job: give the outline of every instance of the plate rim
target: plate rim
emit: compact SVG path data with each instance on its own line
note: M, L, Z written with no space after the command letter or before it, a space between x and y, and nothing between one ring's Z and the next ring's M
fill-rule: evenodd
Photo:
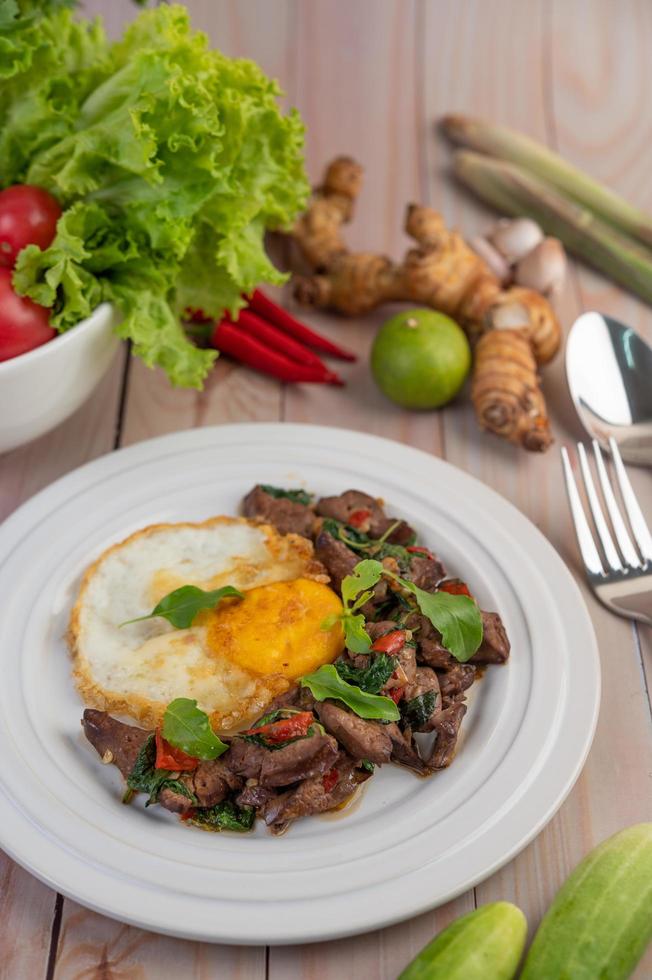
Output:
M119 472L121 461L136 457L143 463L160 455L159 448L167 443L171 448L187 449L228 439L246 431L253 432L269 440L282 435L284 443L295 435L331 438L336 437L363 441L378 452L399 448L418 462L419 458L444 468L453 478L474 486L486 500L525 524L558 569L574 598L577 615L576 628L584 630L593 663L594 694L590 721L583 738L580 752L573 755L574 764L566 776L563 789L531 825L491 864L478 873L470 875L455 888L427 903L422 900L405 901L401 910L372 916L374 920L335 929L323 927L301 935L290 934L273 938L216 935L214 930L208 933L200 929L169 927L160 921L160 909L152 916L139 917L125 914L102 902L91 903L62 881L40 871L38 861L33 863L7 843L0 824L0 843L11 857L50 887L100 913L135 926L169 935L202 941L252 945L305 943L345 937L388 926L422 913L456 897L494 873L508 862L538 835L567 797L581 772L592 743L599 713L601 680L597 639L584 599L578 585L558 552L538 528L508 500L473 476L449 462L413 446L379 436L344 428L298 423L270 422L242 422L183 430L156 437L103 455L64 475L26 501L0 525L0 540L10 538L21 525L33 526L32 516L38 512L43 500L56 499L72 484L87 477L89 472L97 473L97 479L86 484L85 490ZM0 802L5 801L24 820L28 819L4 791L0 789ZM52 842L52 846L61 851L60 843Z

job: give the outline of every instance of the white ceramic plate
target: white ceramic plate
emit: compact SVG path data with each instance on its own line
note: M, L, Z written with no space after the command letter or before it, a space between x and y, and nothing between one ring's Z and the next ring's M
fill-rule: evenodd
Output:
M595 637L580 594L564 564L536 528L505 500L452 466L411 448L363 434L313 426L251 424L194 430L164 437L106 456L66 476L28 502L0 528L0 659L0 843L12 857L51 886L98 911L142 927L194 939L232 943L294 943L329 939L381 927L445 902L494 872L534 837L559 806L579 774L592 740L599 702L599 667ZM113 766L103 766L80 732L81 705L72 684L64 635L71 603L83 569L100 551L145 524L236 513L242 494L255 483L302 484L326 495L354 486L386 498L390 512L407 518L450 569L469 581L483 608L501 611L513 645L509 665L491 669L476 687L454 764L426 781L390 765L370 779L359 802L343 814L299 820L284 837L273 838L261 826L253 835L211 834L185 827L164 810L120 805L121 779Z

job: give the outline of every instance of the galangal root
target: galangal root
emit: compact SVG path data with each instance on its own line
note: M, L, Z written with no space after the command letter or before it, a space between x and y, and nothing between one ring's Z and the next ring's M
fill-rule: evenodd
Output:
M560 325L548 301L539 293L517 286L503 289L498 278L457 232L447 229L440 214L430 208L412 204L407 207L405 230L418 244L408 251L401 265L377 253L350 253L341 235L342 225L351 220L362 180L362 167L350 158L339 157L327 169L323 185L316 190L308 208L291 233L315 274L295 277L294 295L303 306L332 309L350 317L363 314L386 302L404 301L432 307L452 317L464 328L475 350L471 395L480 426L531 451L544 451L551 445L552 435L536 368L550 360L560 347Z

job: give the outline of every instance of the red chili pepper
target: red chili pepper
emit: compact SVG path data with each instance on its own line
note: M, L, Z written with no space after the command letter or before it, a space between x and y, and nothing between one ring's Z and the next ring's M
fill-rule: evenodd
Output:
M324 791L328 793L336 786L339 781L339 774L337 770L333 768L323 775L322 782Z
M368 509L361 508L353 511L348 517L347 522L350 526L359 527L367 521L373 513Z
M242 310L238 315L237 325L241 327L268 347L279 352L297 363L316 366L326 372L330 373L317 355L306 347L286 334L273 324L263 319L255 313L249 310Z
M250 729L241 734L248 735L262 735L268 744L279 744L294 738L306 736L310 727L314 722L314 715L310 712L300 712L286 719L282 719L259 727Z
M188 820L195 816L196 812L196 808L192 807L180 814L180 819L184 821Z
M394 630L382 636L375 640L371 647L372 651L385 653L391 656L399 652L405 643L405 631L401 630Z
M181 772L194 770L199 765L199 759L191 756L187 754L180 749L173 746L163 737L159 726L155 732L156 755L155 768Z
M326 383L343 385L342 380L324 366L299 364L288 357L267 347L257 339L226 319L216 324L212 338L212 346L255 369L286 382Z
M387 693L390 698L397 704L403 697L405 690L405 686L400 686L389 689Z
M259 290L255 290L248 299L250 309L297 339L325 353L346 361L357 361L357 356L314 331L271 300Z
M410 546L405 549L409 553L419 555L427 558L432 560L434 557L432 553L428 548L420 546Z
M472 594L465 583L458 579L451 579L440 582L437 586L437 590L446 592L453 595L464 595L472 598Z

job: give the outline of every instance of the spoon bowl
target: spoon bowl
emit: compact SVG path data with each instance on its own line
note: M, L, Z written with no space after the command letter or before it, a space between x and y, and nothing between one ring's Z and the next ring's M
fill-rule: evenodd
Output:
M610 436L616 441L622 457L628 462L640 465L652 465L652 348L633 329L606 315L596 312L588 312L581 315L572 326L566 345L566 372L571 395L579 417L586 431L608 451Z

